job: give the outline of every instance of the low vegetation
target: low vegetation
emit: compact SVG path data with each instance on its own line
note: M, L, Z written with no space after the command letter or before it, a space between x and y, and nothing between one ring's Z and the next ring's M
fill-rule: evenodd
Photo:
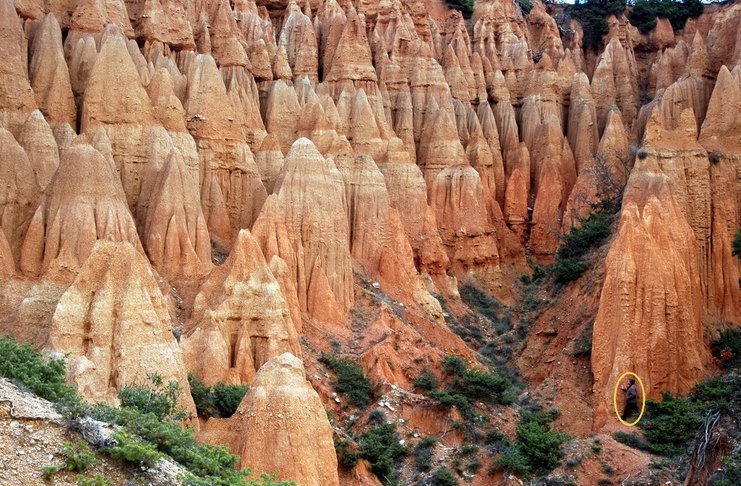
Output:
M583 274L590 267L585 259L586 253L602 244L610 236L612 218L610 212L602 206L595 206L592 212L584 219L580 221L580 225L571 227L569 233L564 236L563 242L557 251L554 272L556 282L564 284L574 280Z
M429 471L432 466L432 459L435 447L437 443L437 438L428 436L422 438L414 449L415 465L418 470L424 472Z
M387 423L371 427L359 438L360 450L360 457L367 460L371 465L371 470L381 479L384 484L392 484L395 471L407 453L407 449L400 442L400 438L393 423Z
M0 375L16 383L21 384L40 397L53 402L68 401L75 400L75 390L65 382L65 364L64 360L53 358L45 361L40 351L29 345L17 343L11 336L5 336L0 339Z
M703 13L703 6L701 0L683 0L679 1L671 0L635 0L631 10L629 18L631 23L638 28L641 33L647 34L655 28L657 23L657 17L667 18L671 23L674 31L683 29L688 19L697 17Z
M207 385L193 374L189 372L188 379L192 397L196 406L198 415L202 417L208 417L227 418L232 416L236 411L249 388L243 385L232 385L221 382L217 383L211 387Z
M455 474L448 469L444 467L439 467L433 474L431 479L434 486L458 486L459 482Z
M603 36L609 32L607 21L608 15L619 15L626 9L626 0L586 0L584 3L578 0L571 6L567 7L572 16L578 19L581 23L584 35L584 47L597 51L601 43Z
M442 365L445 376L444 389L439 389L437 381L429 372L423 373L414 380L415 387L435 400L439 406L446 408L456 407L466 419L471 419L475 415L473 402L479 401L491 404L509 404L513 401L510 393L511 385L507 379L495 373L474 369L469 369L464 359L454 355L446 355L442 361Z
M527 478L537 475L546 474L559 466L561 460L559 452L562 445L570 439L568 435L551 430L552 417L544 412L534 413L526 412L516 430L516 441L512 443L506 439L504 450L496 462L497 466Z
M449 8L460 11L464 18L468 19L473 15L474 0L446 0L446 4L447 4Z
M364 408L370 403L373 397L371 384L370 380L366 377L361 366L348 359L339 359L323 353L318 360L325 365L336 374L336 378L333 382L333 386L336 391L346 396L349 402L357 407Z

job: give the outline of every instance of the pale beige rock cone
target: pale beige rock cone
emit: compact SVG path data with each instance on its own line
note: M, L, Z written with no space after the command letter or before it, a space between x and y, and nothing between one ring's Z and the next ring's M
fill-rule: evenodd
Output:
M84 143L75 143L62 154L59 168L33 218L23 243L20 266L24 274L37 275L54 269L54 276L49 274L48 278L58 277L69 283L85 261L97 240L127 241L139 251L143 252L133 219L128 209L121 184L113 168L96 149Z
M353 302L353 280L349 242L350 235L347 217L347 204L343 179L332 160L324 159L310 140L302 138L294 143L285 160L284 167L276 183L275 194L269 197L252 230L268 260L276 254L287 263L297 290L302 312L322 322L339 325Z
M193 328L182 337L181 342L187 367L208 384L221 381L249 384L259 368L267 361L285 352L290 352L300 356L298 337L287 305L278 282L272 273L257 243L248 230L242 229L238 235L229 257L224 264L216 268L204 283L195 299L192 320Z
M26 68L26 54L27 40L24 34L21 21L15 10L13 0L0 0L0 57L3 61L0 65L0 115L0 127L7 129L14 133L24 123L28 116L36 107L34 95L27 77Z
M138 219L141 221L139 230L143 244L151 263L159 273L169 279L186 278L194 278L204 275L211 267L211 244L205 219L201 209L197 183L191 177L178 150L173 148L163 166L149 165L144 174Z
M288 352L269 361L260 368L251 388L231 421L241 427L240 439L237 448L242 459L241 466L248 466L258 473L280 471L279 478L293 481L302 486L338 486L337 461L332 438L332 430L320 398L306 379L303 362Z
M0 229L0 276L3 280L8 279L15 273L15 265L12 251L2 229Z
M50 124L67 123L73 127L77 127L77 112L67 64L64 57L60 27L54 14L47 14L37 28L32 42L29 74L31 83L37 103L42 112Z
M0 128L0 147L4 147L0 155L0 226L3 230L17 260L20 254L21 243L33 214L34 208L37 204L42 190L37 183L32 164L24 150L9 131Z
M38 184L42 190L47 187L55 173L59 164L59 149L55 138L51 128L40 111L36 109L23 125L18 136L18 142L26 152Z
M165 302L154 275L143 255L128 242L99 241L95 244L74 282L63 294L55 311L46 350L68 355L68 379L75 385L82 396L94 401L117 403L117 391L128 385L150 386L148 375L159 374L165 384L172 380L178 383L182 392L179 405L188 413L195 414L195 409L178 345L172 332L170 319Z

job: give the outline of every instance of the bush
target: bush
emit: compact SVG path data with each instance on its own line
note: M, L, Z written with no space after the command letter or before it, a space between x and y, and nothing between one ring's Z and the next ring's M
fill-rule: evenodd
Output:
M460 376L466 371L467 367L466 361L464 359L454 355L446 355L442 361L442 365L445 372L448 375L456 377Z
M648 399L646 417L641 422L641 426L649 443L649 450L654 453L664 455L672 455L684 452L689 442L694 436L702 420L693 414L694 410L688 401L679 397L675 397L665 391L661 403Z
M439 406L447 408L457 407L463 414L465 416L472 412L472 408L470 403L467 398L459 394L448 391L444 391L434 390L428 395L432 398L436 400Z
M437 443L437 439L434 437L427 436L429 437L423 437L417 445L414 452L416 468L420 471L430 471L432 464L432 459L434 448Z
M421 374L413 380L414 387L420 390L428 392L437 389L438 385L437 377L428 371Z
M563 259L580 257L587 253L590 249L602 243L610 235L610 219L608 215L601 211L592 211L588 217L581 221L579 227L572 226L568 234L564 236L564 240L557 252L557 258Z
M451 8L460 11L464 18L468 19L472 16L473 10L474 0L446 0L446 4Z
M236 411L248 390L248 387L243 385L231 385L220 382L216 383L212 388L207 385L190 372L188 378L192 396L195 403L198 415L204 417L210 417L227 418L232 416Z
M644 438L637 434L632 433L620 432L616 432L611 435L615 440L626 445L633 448L645 451L649 451L649 445Z
M136 409L143 413L151 413L161 420L169 419L178 420L185 418L185 414L179 410L177 402L181 393L180 384L172 380L165 386L161 376L157 374L149 374L148 378L153 386L149 387L138 384L126 385L117 393L121 403L121 407Z
M497 326L497 330L503 331L508 330L511 326L511 311L495 298L473 285L468 283L462 285L459 290L462 301L472 310L484 316Z
M349 470L356 466L360 458L360 454L358 451L351 449L351 442L346 439L339 439L334 442L338 463L344 468Z
M693 406L701 412L715 411L719 410L730 415L734 415L734 407L739 406L739 398L736 394L737 390L741 390L741 377L737 374L734 373L710 378L696 385L691 395Z
M508 389L508 384L507 380L500 376L492 373L476 370L465 370L460 377L455 378L451 386L452 390L462 395L471 400L482 400L501 403L504 392Z
M733 256L737 256L737 257L741 258L741 228L738 228L735 234L732 245L732 252Z
M375 426L371 428L362 435L360 439L360 456L370 462L372 471L387 484L391 479L392 472L407 452L405 447L400 444L400 439L397 433L395 424L391 423Z
M183 429L179 421L167 419L161 420L152 412L145 413L135 408L127 407L116 409L100 405L91 410L93 418L122 426L128 435L132 435L151 445L159 452L167 454L174 460L184 466L189 471L187 484L194 486L206 485L215 486L225 486L230 485L243 486L247 484L244 477L248 474L247 470L237 471L235 467L240 457L230 454L225 447L197 444L192 428ZM124 454L130 454L133 460L137 460L137 452L145 452L123 447L120 453L125 460ZM123 439L124 446L131 444L127 437Z
M324 364L336 374L336 378L333 383L333 386L336 391L346 395L350 403L361 408L366 407L370 402L372 398L372 389L370 381L364 374L362 367L348 359L337 359L323 353L319 359L319 361Z
M674 30L679 30L683 28L689 18L697 17L703 13L703 6L701 0L684 0L680 1L670 0L636 0L630 14L630 22L639 29L640 33L647 34L656 27L657 21L657 17L667 18L671 23Z
M499 466L528 478L532 474L546 474L556 468L560 463L559 449L570 437L566 434L555 432L550 429L551 417L544 413L526 413L516 430L516 441L513 447L502 454L495 464Z
M575 4L567 9L578 19L582 25L584 36L584 47L593 49L596 51L600 45L603 36L608 33L609 29L606 19L609 15L619 15L626 9L626 0L588 0L584 3L581 3L577 0Z
M61 467L56 465L44 465L41 470L43 479L50 482L54 475L56 475L61 469Z
M556 282L563 284L573 281L580 277L588 268L588 264L579 259L573 258L569 258L562 260L558 260L554 265L554 273Z
M63 454L65 457L65 463L64 470L71 472L84 472L90 467L99 464L100 461L98 460L86 441L82 440L75 440L72 442L65 442L63 448Z
M74 389L65 382L65 361L60 359L52 359L45 361L40 351L30 345L19 344L11 336L5 336L0 339L0 375L12 381L23 384L40 397L53 402L61 402L75 399L76 395Z
M93 477L88 479L83 476L78 476L77 482L78 486L112 486L113 483L102 474L97 472Z
M520 8L525 15L528 15L532 9L534 5L532 0L519 0L519 4Z
M162 456L153 444L140 441L124 431L118 430L112 436L116 444L103 450L105 453L115 459L136 466L141 466L152 467Z
M712 342L711 349L714 355L722 361L727 368L733 368L739 365L741 358L741 330L737 329L731 329L722 331L719 338Z
M460 483L457 478L451 471L444 467L439 467L432 476L432 484L436 486L456 486Z

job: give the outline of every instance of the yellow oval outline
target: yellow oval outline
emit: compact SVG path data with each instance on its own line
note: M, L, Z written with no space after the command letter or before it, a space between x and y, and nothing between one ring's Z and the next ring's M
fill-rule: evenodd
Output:
M627 371L621 375L614 386L613 397L613 406L618 420L624 425L631 427L635 426L640 421L645 410L646 400L645 390L644 385L640 377L635 373L631 371ZM642 404L640 413L638 417L634 422L630 423L627 422L622 419L617 406L617 391L620 384L627 375L635 376L641 386L641 394Z

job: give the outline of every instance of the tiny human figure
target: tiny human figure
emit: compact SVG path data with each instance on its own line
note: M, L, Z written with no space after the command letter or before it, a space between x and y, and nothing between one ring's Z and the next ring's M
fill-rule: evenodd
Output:
M625 403L624 410L621 417L625 422L633 413L638 412L638 398L637 391L635 385L635 380L632 376L629 380L629 385L630 386L626 387L621 384L620 389L626 393Z

